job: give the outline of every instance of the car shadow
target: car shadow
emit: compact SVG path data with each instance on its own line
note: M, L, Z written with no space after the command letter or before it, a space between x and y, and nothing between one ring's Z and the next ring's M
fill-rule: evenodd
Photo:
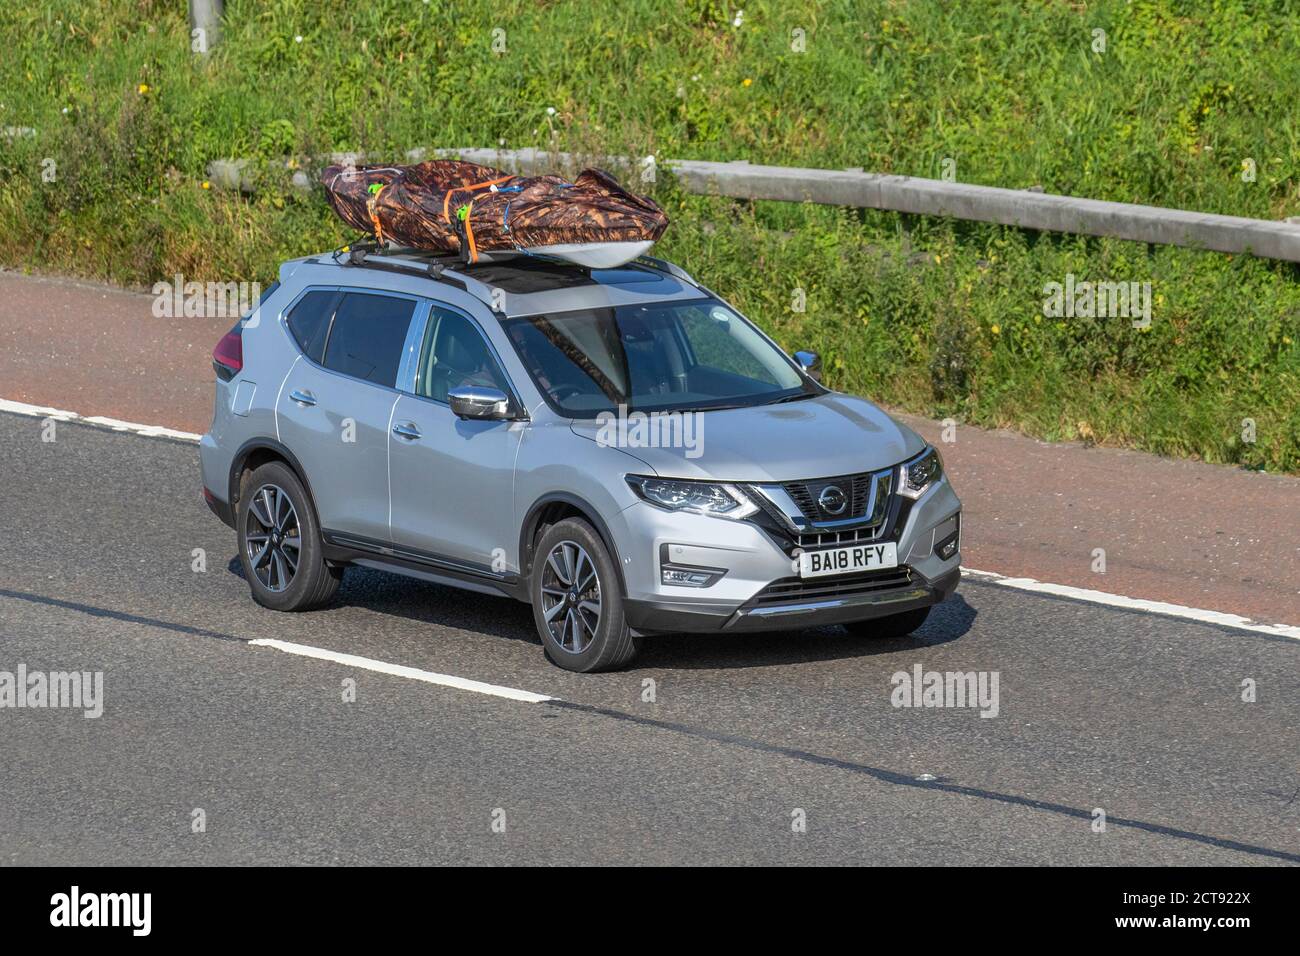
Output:
M959 639L969 631L978 613L959 593L934 608L923 626L911 634L897 639L853 635L840 626L745 634L667 634L644 637L641 652L628 669L633 671L648 668L672 670L748 668L865 657L939 645ZM439 628L455 628L540 646L530 606L509 598L478 593L378 570L349 566L336 596L327 608L356 607ZM238 558L233 558L226 567L234 576L244 578Z
M321 611L349 607L355 607L400 618L437 628L455 628L542 646L536 631L530 606L506 597L479 593L385 571L350 565L335 596ZM243 580L244 576L239 558L235 557L227 564L227 571Z
M956 640L969 631L978 613L959 593L934 607L925 623L912 634L895 638L876 638L852 634L838 625L812 629L743 634L698 634L660 635L644 638L640 655L632 662L631 669L653 668L670 670L733 669L805 663L867 657L940 645Z

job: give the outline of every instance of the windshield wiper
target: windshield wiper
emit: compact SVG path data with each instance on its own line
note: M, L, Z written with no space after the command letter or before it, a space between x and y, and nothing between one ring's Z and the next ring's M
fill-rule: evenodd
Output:
M702 405L663 408L643 408L635 406L629 406L629 412L640 412L644 414L657 414L673 412L690 413L697 413L745 408L763 407L768 405L815 397L815 393L801 393L796 395L788 396L770 401L758 401L754 400Z

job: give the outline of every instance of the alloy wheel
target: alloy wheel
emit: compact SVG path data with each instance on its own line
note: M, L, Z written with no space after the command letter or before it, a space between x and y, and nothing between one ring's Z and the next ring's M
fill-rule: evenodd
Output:
M585 549L575 542L566 540L557 544L547 556L541 579L541 597L543 616L550 634L561 650L578 655L586 650L594 639L601 620L601 588L596 566Z
M291 499L279 486L269 484L258 488L250 500L245 521L245 548L249 565L259 582L269 591L282 592L288 588L296 575L301 555L301 534L298 517Z

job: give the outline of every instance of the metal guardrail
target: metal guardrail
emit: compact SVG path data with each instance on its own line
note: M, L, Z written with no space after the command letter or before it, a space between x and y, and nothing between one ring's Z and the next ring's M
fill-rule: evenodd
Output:
M1098 200L913 177L844 170L755 165L745 162L666 160L659 165L672 171L690 193L754 200L789 201L885 210L1000 224L1029 229L1107 237L1300 262L1300 222L1279 222ZM414 163L433 156L456 157L524 175L575 167L580 156L537 149L504 150L473 148L465 149L411 150L405 158ZM607 167L643 174L653 160L608 157L591 161ZM330 162L363 161L359 154L335 154ZM221 185L240 186L240 177L236 175Z

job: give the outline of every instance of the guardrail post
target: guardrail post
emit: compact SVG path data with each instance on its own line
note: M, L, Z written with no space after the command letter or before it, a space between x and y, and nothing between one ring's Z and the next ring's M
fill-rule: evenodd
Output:
M220 34L221 18L223 14L224 0L189 0L189 15L191 31L191 52L205 57L219 42Z

